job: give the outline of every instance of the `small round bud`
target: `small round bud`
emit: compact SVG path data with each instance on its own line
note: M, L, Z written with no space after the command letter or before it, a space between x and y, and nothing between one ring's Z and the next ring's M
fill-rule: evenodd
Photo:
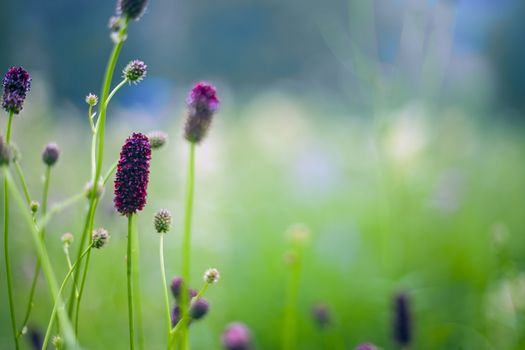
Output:
M4 142L2 137L0 135L0 166L8 166L12 159L12 148L8 144Z
M158 233L168 233L171 228L171 221L172 217L170 212L166 209L161 209L155 214L154 219L154 224L155 228Z
M175 304L171 310L171 321L172 327L175 327L178 322L179 322L180 318L181 311L179 306Z
M93 247L99 249L103 247L107 242L109 238L109 236L108 231L103 228L98 228L93 231L92 237L93 243Z
M90 199L94 197L95 198L100 198L104 192L104 187L102 182L99 182L97 187L94 190L93 186L93 182L91 181L85 185L84 190L87 198Z
M219 281L220 275L218 270L214 268L211 268L207 270L204 275L204 281L209 284L215 283Z
M199 298L191 304L191 306L189 312L191 319L196 320L202 319L208 313L209 309L209 304L206 299L202 298Z
M158 149L162 147L166 144L168 138L167 134L161 131L152 131L147 135L149 139L152 150L154 150Z
M318 304L313 306L311 311L312 313L312 317L315 322L319 328L323 329L331 325L331 317L330 312L327 306L323 304Z
M64 344L64 342L61 336L59 335L55 335L52 339L52 345L58 350L63 348Z
M85 100L88 105L92 107L97 105L98 103L98 97L94 94L93 93L89 93L86 97Z
M36 214L38 210L40 205L38 201L31 201L30 205L30 209L33 214Z
M49 166L53 166L57 161L59 157L60 153L60 149L56 143L49 143L44 149L43 153L42 154L42 159L45 164Z
M171 286L172 295L177 299L179 298L181 294L181 290L183 282L183 281L182 277L175 277L172 279Z
M127 79L131 82L138 83L143 80L147 73L147 66L143 61L137 60L133 60L124 68L123 73L123 77Z
M377 350L377 347L374 345L370 343L361 343L363 344L359 344L355 349L356 350Z
M71 245L74 239L74 237L71 233L67 232L62 235L61 240L62 241L64 245L69 246Z
M251 349L251 333L247 326L240 322L236 322L228 325L224 331L222 335L221 340L223 347L227 350L247 350Z

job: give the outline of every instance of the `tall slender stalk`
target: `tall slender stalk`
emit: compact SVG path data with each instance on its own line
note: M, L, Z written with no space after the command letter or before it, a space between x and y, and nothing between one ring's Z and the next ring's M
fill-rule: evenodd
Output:
M182 255L182 275L183 279L181 304L180 305L182 318L186 318L189 310L189 284L190 274L191 252L191 233L192 217L194 194L195 168L195 143L190 142L190 146L188 162L187 187L186 192L186 204L184 224L184 229ZM181 343L183 349L188 349L189 343L187 326L183 325L181 331Z
M283 337L282 350L292 350L296 348L297 308L298 297L300 286L300 278L302 266L302 247L295 247L297 248L289 252L293 255L291 255L290 268L285 305L285 311L283 327Z
M75 262L71 267L70 265L68 272L64 278L58 291L58 294L55 300L51 315L49 319L42 347L42 349L46 349L49 341L49 338L51 334L51 330L56 313L59 306L62 300L58 298L60 297L65 287L68 280L73 272L84 257L92 248L92 244L90 244L85 251L81 254L80 259Z
M134 220L134 226L133 228L135 235L133 239L133 249L132 253L133 257L133 281L135 308L135 314L137 334L137 338L138 348L141 350L144 348L144 339L143 328L141 302L141 295L139 266L140 256L138 231L136 225L136 220Z
M4 252L6 273L9 305L12 331L16 349L19 349L19 345L17 333L16 318L13 297L13 281L9 250L9 185L7 179L4 179ZM9 114L6 132L6 144L10 144L13 115L13 111L10 111Z
M135 334L134 321L133 298L133 260L133 225L135 214L128 214L128 236L127 255L126 259L127 263L127 281L128 303L128 315L129 335L130 349L133 350L135 347Z
M165 308L166 323L167 331L167 338L169 343L171 327L170 305L166 277L164 257L164 234L161 234L160 237L159 251L160 261L161 275L162 279L164 296Z

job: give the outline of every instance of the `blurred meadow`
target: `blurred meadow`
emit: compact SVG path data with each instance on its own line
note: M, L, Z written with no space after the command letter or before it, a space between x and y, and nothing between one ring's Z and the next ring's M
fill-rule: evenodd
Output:
M392 336L393 296L402 291L409 296L414 334L411 349L525 349L525 147L523 117L525 110L525 58L523 17L525 6L520 0L490 1L479 0L271 1L186 1L151 0L145 16L131 28L118 64L114 85L127 62L138 57L148 63L148 75L141 84L122 87L108 111L103 174L118 157L121 145L130 133L162 130L169 134L168 145L152 154L147 206L138 217L143 318L146 349L165 348L161 276L159 268L159 235L153 228L153 214L163 207L173 212L173 230L166 235L165 250L168 279L181 274L181 244L188 146L183 137L186 95L195 80L213 81L222 102L207 139L197 146L196 183L192 249L191 285L199 288L206 268L218 267L222 279L207 291L210 315L190 328L193 349L221 349L220 336L228 323L241 320L252 330L254 349L281 349L286 293L290 272L284 260L290 245L286 232L295 222L304 224L311 230L304 252L298 300L297 349L354 349L359 343L370 342L382 349L398 349ZM106 23L114 11L113 1L70 1L2 0L0 19L0 71L5 72L11 65L21 65L33 74L33 85L22 113L14 118L13 135L32 196L40 201L44 168L40 155L46 142L55 141L63 151L51 177L50 205L82 191L89 180L91 136L84 97L90 92L98 93L111 44ZM127 349L126 220L113 209L113 177L107 185L94 225L107 228L111 236L108 247L92 253L81 314L80 344L89 349ZM17 319L22 319L36 257L28 227L16 206L12 205L11 251ZM45 240L59 282L68 270L60 237L68 231L76 237L71 249L75 255L88 202L84 200L52 218ZM39 279L30 328L43 332L53 304L43 278ZM3 259L0 276L0 349L13 349ZM331 325L319 327L312 316L313 305L325 304L331 315ZM21 347L31 349L30 342L24 339Z

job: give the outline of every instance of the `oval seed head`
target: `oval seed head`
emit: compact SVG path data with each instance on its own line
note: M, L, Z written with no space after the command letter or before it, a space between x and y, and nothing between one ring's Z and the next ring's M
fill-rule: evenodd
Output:
M147 65L142 61L138 60L134 60L130 62L129 62L127 66L124 68L123 73L123 77L134 83L138 83L144 79L147 73Z
M219 107L219 100L217 96L216 88L212 85L206 82L198 82L191 90L187 99L188 113L185 126L185 139L192 143L199 143L206 135L211 124L213 116Z
M117 13L120 15L126 16L131 19L138 20L144 13L147 6L148 0L118 0L117 5Z
M204 277L204 281L209 284L215 283L219 281L220 275L218 270L214 268L210 268L205 272Z
M52 344L55 348L55 349L59 350L63 348L64 344L64 342L61 336L59 335L55 335L52 339Z
M209 310L209 304L206 299L202 298L198 298L200 299L195 300L191 305L189 312L191 319L196 320L197 320L201 319L205 317Z
M30 209L32 213L32 214L36 214L38 210L40 205L38 201L31 201L30 205Z
M45 147L42 153L42 159L45 164L49 166L53 166L57 161L59 159L60 151L59 146L55 143L50 143L45 146Z
M28 72L21 67L11 67L4 76L2 83L3 87L2 106L7 112L17 114L22 110L24 102L31 85L31 78Z
M161 209L155 214L154 219L154 224L155 228L158 233L166 233L170 231L171 227L171 221L172 217L170 212L166 209Z
M168 139L168 135L165 133L161 131L152 131L147 135L149 139L151 146L152 150L154 150L158 149L162 147L166 144Z
M88 105L92 107L97 105L98 103L98 99L97 95L93 94L94 93L90 93L86 96L85 100Z
M72 243L74 239L74 237L71 233L67 232L62 235L61 240L65 246L70 246Z
M223 347L227 350L247 350L251 349L251 333L249 329L245 324L239 322L235 322L228 325L224 331L222 335L221 340Z
M0 135L0 166L8 166L12 159L12 148L8 144L4 142L3 138Z
M92 237L93 243L93 247L99 249L103 247L107 242L109 238L109 236L108 231L103 228L98 228L93 231Z
M117 210L124 215L130 215L142 210L146 203L147 193L147 188L149 180L149 170L151 155L151 147L148 138L144 135L140 133L135 133L127 139L121 150L114 185L114 193L115 191L114 203Z

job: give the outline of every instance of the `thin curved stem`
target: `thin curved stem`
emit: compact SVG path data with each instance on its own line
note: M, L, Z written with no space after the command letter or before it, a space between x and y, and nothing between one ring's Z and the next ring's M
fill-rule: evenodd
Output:
M125 78L113 89L107 98L106 102L106 108L112 98L116 93L121 88L129 81L127 78Z
M182 253L183 258L182 265L182 273L183 283L181 303L181 318L187 317L189 304L189 281L190 273L191 251L191 234L192 216L194 191L195 169L195 143L190 143L190 146L188 162L188 167L186 200L186 204L184 226L183 246ZM187 328L184 324L181 331L182 345L183 350L188 348L189 344Z
M160 264L164 295L165 307L166 324L167 330L167 338L169 342L171 327L170 305L166 277L164 257L164 234L161 234L160 237L159 253L160 259Z
M128 303L128 315L129 335L130 349L133 350L134 348L134 337L135 339L134 330L134 321L133 298L133 283L132 278L133 268L132 264L133 260L133 228L134 214L128 214L128 234L127 255L126 259L127 263L127 281Z
M9 186L6 178L4 181L4 252L6 273L7 281L8 297L10 313L11 325L16 349L19 349L19 346L17 332L16 319L13 296L13 281L9 250ZM6 135L6 145L10 143L12 125L13 115L13 111L10 111L9 114Z
M15 169L18 178L22 186L23 192L28 206L30 206L31 202L31 196L30 196L26 180L20 165L18 161L14 161Z
M24 199L14 184L12 177L8 169L4 168L3 173L6 180L9 185L9 189L18 206L22 209L21 213L31 229L32 236L38 256L41 262L43 271L50 293L54 300L58 300L61 304L61 298L58 294L58 286L56 278L54 274L50 260L46 250L40 238L39 231L32 218L31 214L27 210L23 210L25 207ZM73 347L75 344L75 339L72 327L67 315L63 309L59 308L57 312L59 318L62 331L66 343L69 347Z
M103 179L103 185L105 186L111 176L115 171L117 167L118 163L118 161L115 161L109 170L108 170Z
M45 227L49 222L53 216L64 210L70 206L75 204L81 200L85 198L85 191L77 194L60 202L55 204L47 213L43 214L42 219L38 222L40 227Z
M64 246L64 252L66 259L68 267L69 270L73 269L73 265L70 257L69 250L69 246ZM76 290L77 297L78 297L79 291L78 292L78 287L79 286L75 285L74 286Z
M58 294L53 307L52 312L49 319L47 328L42 347L42 349L46 349L49 341L49 338L51 334L51 330L59 304L63 301L60 298L60 303L58 297L60 297L71 275L85 255L91 250L92 244L87 247L87 248L81 255L79 260L77 261L70 267L68 272L64 278L60 287L58 291Z
M97 133L96 132L95 126L93 120L93 119L95 115L94 113L93 115L92 108L93 107L90 103L89 106L88 113L88 117L91 129L93 134Z

